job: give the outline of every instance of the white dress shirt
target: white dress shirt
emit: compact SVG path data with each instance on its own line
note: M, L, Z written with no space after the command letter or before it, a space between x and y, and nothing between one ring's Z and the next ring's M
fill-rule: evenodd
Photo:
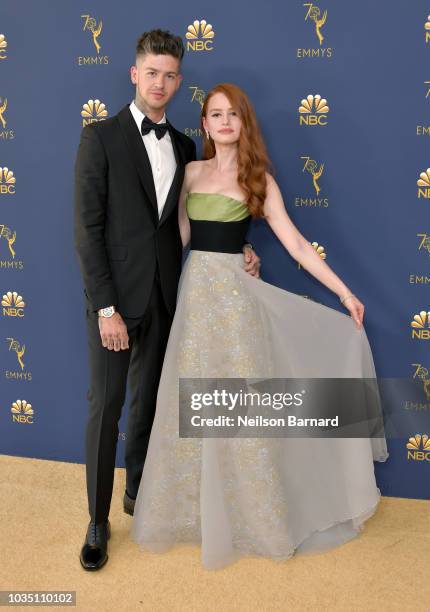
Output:
M141 135L150 161L155 187L159 216L160 219L176 170L176 160L170 135L167 130L165 134L161 139L157 138L154 129L147 134ZM141 125L145 115L141 112L133 101L130 105L130 110L136 122L140 134L141 132ZM163 123L167 120L165 113L162 119L157 123Z

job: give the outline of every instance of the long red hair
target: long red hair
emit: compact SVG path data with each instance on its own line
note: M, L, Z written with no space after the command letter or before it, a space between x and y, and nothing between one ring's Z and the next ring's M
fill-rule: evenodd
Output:
M201 114L201 124L203 133L203 117L206 117L209 100L217 93L223 93L228 99L232 107L237 113L242 122L238 146L238 183L246 196L246 201L250 214L257 219L265 216L263 212L267 186L266 173L271 171L271 165L257 120L255 112L249 99L242 89L233 84L223 83L217 85L208 92L203 103ZM203 160L214 158L216 152L214 141L204 136L203 153Z

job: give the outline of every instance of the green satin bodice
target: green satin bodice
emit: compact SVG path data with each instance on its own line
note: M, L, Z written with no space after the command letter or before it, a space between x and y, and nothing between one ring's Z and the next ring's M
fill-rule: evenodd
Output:
M241 221L245 219L249 216L249 211L245 203L228 196L221 194L192 192L187 195L186 202L187 212L190 219L195 220L230 222Z

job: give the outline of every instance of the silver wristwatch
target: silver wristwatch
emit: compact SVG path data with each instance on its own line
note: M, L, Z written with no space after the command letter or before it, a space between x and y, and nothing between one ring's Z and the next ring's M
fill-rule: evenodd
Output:
M109 318L113 316L113 315L116 311L114 306L110 306L108 307L102 308L98 310L98 313L99 317Z

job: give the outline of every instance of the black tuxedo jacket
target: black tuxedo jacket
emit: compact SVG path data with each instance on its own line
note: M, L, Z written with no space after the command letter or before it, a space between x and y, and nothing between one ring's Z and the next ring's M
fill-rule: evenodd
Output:
M158 214L155 188L150 162L142 138L128 105L115 116L107 120L91 124L83 128L75 166L75 242L90 309L94 311L113 304L122 316L134 318L143 315L149 300L157 264L163 294L169 313L174 314L181 265L182 246L179 230L177 205L183 181L185 164L196 159L196 147L194 141L171 126L170 133L177 164L176 171L160 220Z

